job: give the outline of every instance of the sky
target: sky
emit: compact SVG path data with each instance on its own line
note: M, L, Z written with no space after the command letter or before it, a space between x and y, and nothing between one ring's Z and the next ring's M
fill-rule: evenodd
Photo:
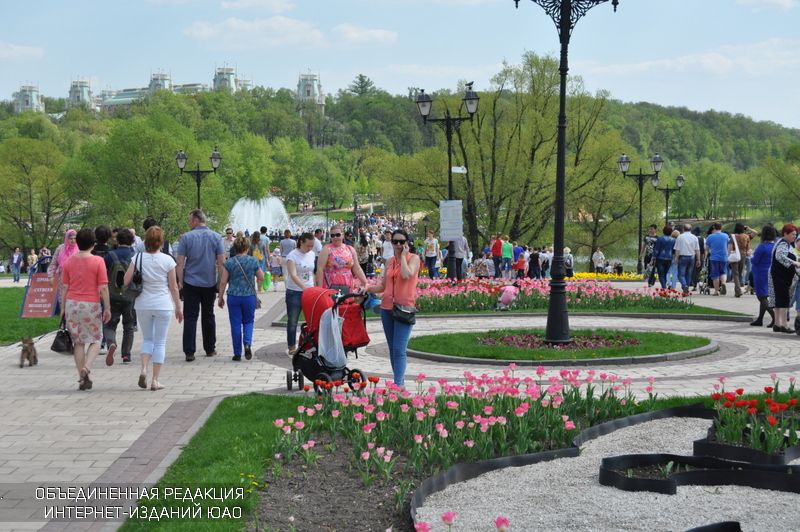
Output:
M517 10L513 0L41 0L32 4L16 0L0 0L0 99L9 99L21 84L37 84L45 96L66 98L71 80L88 79L94 91L147 86L152 72L169 72L174 83L211 83L215 67L231 66L256 85L296 89L299 73L319 73L324 91L333 94L349 85L358 74L368 75L378 87L394 94L406 94L409 87L456 90L459 81L474 81L476 91L491 89L491 79L504 62L518 63L524 51L557 55L559 47L555 26L544 10L531 0L520 0ZM605 88L615 99L735 113L800 129L800 0L622 0L615 14L610 1L593 7L576 25L569 48L570 74L580 75L591 92Z

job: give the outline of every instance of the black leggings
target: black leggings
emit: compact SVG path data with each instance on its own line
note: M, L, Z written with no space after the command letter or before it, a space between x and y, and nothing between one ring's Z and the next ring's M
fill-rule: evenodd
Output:
M773 309L768 307L768 298L765 296L758 296L757 298L760 304L759 313L758 318L757 316L756 321L762 321L765 313L768 313L774 323L774 313Z

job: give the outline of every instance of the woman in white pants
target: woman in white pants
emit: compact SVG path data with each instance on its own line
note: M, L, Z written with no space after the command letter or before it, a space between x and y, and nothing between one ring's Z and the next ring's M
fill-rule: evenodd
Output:
M141 348L141 371L138 381L138 386L143 389L147 389L147 377L149 364L152 359L152 377L150 389L154 391L164 389L159 380L160 371L165 359L165 349L168 332L173 313L179 324L183 318L180 302L175 269L176 263L172 257L161 252L164 240L163 230L156 225L147 230L144 241L145 252L135 254L124 278L125 286L130 284L137 269L141 272L143 289L134 304L137 316L139 329L143 336Z

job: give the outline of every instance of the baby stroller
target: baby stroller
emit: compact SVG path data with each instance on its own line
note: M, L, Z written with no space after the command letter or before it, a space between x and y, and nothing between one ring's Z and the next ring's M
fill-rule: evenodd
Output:
M707 258L703 261L697 276L697 290L698 294L705 295L710 295L711 291L711 282L709 278L708 260Z
M354 390L358 382L366 382L366 375L360 370L346 367L346 354L352 352L357 354L357 349L368 345L370 340L366 330L366 316L363 304L358 302L363 296L357 294L339 295L335 290L313 287L303 291L301 303L306 322L302 324L297 350L292 358L293 370L287 370L286 379L287 389L291 391L295 382L299 389L304 389L305 378L314 383L315 392L326 391L324 383L340 381ZM339 353L332 349L325 353L325 347L320 347L321 322L324 312L331 308L333 315L341 319L341 342L345 353Z

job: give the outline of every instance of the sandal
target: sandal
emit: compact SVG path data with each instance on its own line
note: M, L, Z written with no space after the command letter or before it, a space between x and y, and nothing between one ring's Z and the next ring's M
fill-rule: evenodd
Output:
M146 374L140 374L138 381L138 386L143 389L147 388L146 378Z
M155 391L164 389L164 386L162 385L157 381L153 381L151 385L151 391Z
M83 382L84 390L91 390L93 385L93 384L90 378L89 379L90 370L86 368L82 368L81 373L83 378Z

